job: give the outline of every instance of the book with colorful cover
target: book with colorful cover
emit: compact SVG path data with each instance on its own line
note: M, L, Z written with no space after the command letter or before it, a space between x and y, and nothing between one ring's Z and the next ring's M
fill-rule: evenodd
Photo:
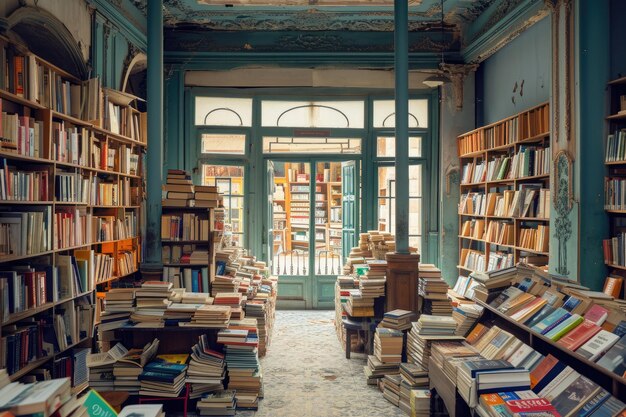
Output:
M572 384L567 387L551 401L552 404L561 415L569 415L580 408L585 405L586 402L593 398L600 389L598 385L583 375L580 375Z
M603 292L615 298L619 298L622 288L623 282L623 278L618 276L610 276L606 278L605 283L603 288Z
M144 371L149 372L165 373L170 374L177 375L186 370L188 365L182 364L169 362L162 360L156 360L158 361L153 361L144 366Z
M575 351L601 330L601 327L591 321L585 319L582 323L570 332L561 338L557 343L570 350Z
M544 398L536 398L532 399L515 399L506 401L506 405L512 413L526 412L535 411L533 412L544 411L557 411L555 407L549 401Z
M557 310L558 307L553 306L549 304L544 305L541 309L529 318L524 321L524 325L530 328L534 327L537 324Z
M157 358L167 362L169 362L179 364L185 364L188 362L190 355L188 354L160 354L155 357Z
M594 361L600 357L612 347L620 338L616 335L605 330L601 330L578 349L577 348L576 352L589 360Z
M588 417L597 409L607 400L612 396L606 389L601 389L596 395L585 403L580 409L578 413L578 417Z
M621 337L626 334L626 320L622 320L613 330L613 333Z
M619 413L623 412L626 407L626 404L617 398L613 396L611 396L598 407L591 415L591 417L612 417L617 416L622 417Z
M475 378L477 373L485 371L491 371L507 369L512 369L513 367L508 361L502 360L493 360L483 359L481 360L469 361L462 363L470 372L471 378Z
M571 313L582 301L583 300L574 296L571 295L566 298L562 307L566 310Z
M88 415L91 417L115 417L118 415L114 408L103 398L96 391L92 389L85 397L86 397L83 403L83 405L87 410Z
M554 341L557 341L565 335L574 329L583 322L584 318L577 314L573 314L565 320L544 335Z
M599 326L601 326L605 322L608 317L609 311L603 307L598 304L593 304L587 311L584 316L585 319L591 321Z
M544 318L538 323L531 327L531 329L539 333L541 333L549 326L553 324L562 317L569 313L564 309L559 307L550 314Z
M566 365L555 357L551 355L548 355L530 372L531 387L535 392L539 392L556 376L565 369Z
M547 300L541 297L537 297L521 308L510 316L514 321L523 322L540 310L547 304Z
M548 333L553 329L568 319L572 316L572 313L566 313L566 314L560 317L555 321L551 323L544 329L540 332L542 335L546 335Z

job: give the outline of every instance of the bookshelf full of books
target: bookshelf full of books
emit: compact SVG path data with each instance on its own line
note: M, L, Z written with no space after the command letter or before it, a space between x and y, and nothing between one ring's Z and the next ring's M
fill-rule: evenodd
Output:
M620 278L626 277L626 250L624 245L626 237L626 175L626 76L612 81L608 83L608 92L609 114L606 118L607 132L605 147L605 163L607 175L604 182L605 186L605 210L609 218L610 234L608 238L603 241L603 247L604 261L609 269L609 276Z
M96 322L95 290L107 288L110 282L133 275L138 269L141 254L142 184L143 157L146 147L144 131L145 116L134 108L134 97L121 93L110 93L114 100L124 96L126 101L119 106L126 119L123 130L110 130L111 113L103 107L111 100L104 98L98 79L81 80L4 39L0 39L0 368L5 368L13 381L36 374L53 377L71 376L72 367L84 361L84 348L90 347ZM87 385L80 382L74 389L84 389Z
M550 167L551 161L549 119L549 104L543 104L505 119L469 132L458 137L458 151L461 169L459 215L459 262L458 267L460 275L467 275L473 271L488 271L509 267L521 261L539 266L547 266L549 253L550 181Z
M172 283L174 288L183 288L189 292L209 293L211 283L215 276L215 251L221 240L223 228L223 208L219 208L221 197L216 186L205 186L193 185L190 174L183 170L169 170L162 194L161 238L162 242L163 280Z

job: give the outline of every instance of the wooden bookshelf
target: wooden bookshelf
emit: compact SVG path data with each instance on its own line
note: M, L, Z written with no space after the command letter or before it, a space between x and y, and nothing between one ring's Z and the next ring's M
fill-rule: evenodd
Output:
M536 332L498 311L486 303L476 299L476 303L485 308L481 320L483 322L487 322L491 325L496 325L506 331L510 332L520 340L539 352L544 355L551 354L568 365L581 374L586 376L604 388L617 398L626 398L626 379L602 367L578 354L567 349L543 335Z
M81 80L0 37L0 55L7 60L1 63L12 75L0 78L0 105L2 130L0 134L0 235L0 261L2 272L0 278L0 340L4 349L1 366L10 367L12 381L19 378L80 346L91 346L96 324L100 319L96 317L95 292L108 289L112 281L133 276L138 270L141 259L141 234L143 194L143 161L146 150L145 135L138 120L146 118L134 108L134 97L121 93L128 101L118 105L121 113L128 116L123 123L126 130L116 133L104 128L112 116L103 110L102 91L97 79ZM8 343L14 350L19 342L22 351L27 352L25 343L29 343L35 353L32 357L21 356L8 365ZM16 62L24 64L20 82L16 81ZM20 329L33 328L27 337ZM60 316L70 329L56 321Z
M626 76L608 83L607 94L608 114L606 118L605 149L605 156L606 176L604 181L605 185L605 211L609 219L609 234L603 242L603 251L604 261L610 275L626 277L626 260L619 249L626 239L623 233L626 228L626 202L620 196L626 189L626 140Z
M549 182L551 160L549 122L549 105L545 103L507 118L460 135L457 140L461 171L459 218L459 274L466 275L475 270L503 267L508 264L514 264L531 256L534 261L547 264L549 232L550 186Z

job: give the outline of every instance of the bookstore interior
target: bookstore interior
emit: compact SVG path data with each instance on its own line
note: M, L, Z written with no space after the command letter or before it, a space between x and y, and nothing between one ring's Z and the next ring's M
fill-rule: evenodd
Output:
M626 11L623 0L289 0L1 0L0 13L0 417L307 416L626 417L626 44L621 30Z

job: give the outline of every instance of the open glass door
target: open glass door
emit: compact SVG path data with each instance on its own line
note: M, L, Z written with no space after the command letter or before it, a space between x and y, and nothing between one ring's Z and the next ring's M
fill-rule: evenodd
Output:
M358 196L358 171L356 168L356 161L342 162L342 176L341 180L342 198L342 235L341 244L343 261L347 258L352 247L356 245L357 210Z

